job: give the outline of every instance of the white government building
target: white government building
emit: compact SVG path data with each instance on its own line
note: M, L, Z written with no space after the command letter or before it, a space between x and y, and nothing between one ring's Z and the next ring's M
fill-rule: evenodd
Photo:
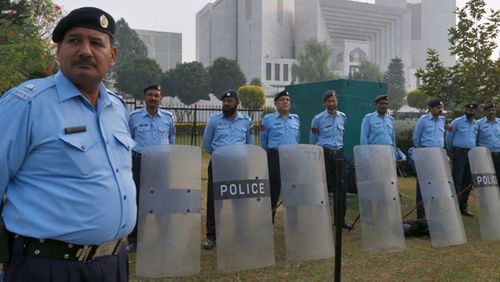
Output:
M334 50L328 64L340 77L348 77L350 72L355 72L363 59L378 64L382 72L386 70L392 58L399 57L404 62L406 79L408 89L415 88L419 83L414 75L417 68L424 67L427 49L432 48L438 50L441 59L446 66L454 65L455 59L448 52L448 29L456 24L455 14L456 0L376 0L368 1L332 0L218 0L203 7L196 15L196 59L206 66L210 66L217 57L225 57L236 60L249 81L254 78L260 78L267 94L271 95L292 82L292 66L303 47L306 40L314 38L329 45Z

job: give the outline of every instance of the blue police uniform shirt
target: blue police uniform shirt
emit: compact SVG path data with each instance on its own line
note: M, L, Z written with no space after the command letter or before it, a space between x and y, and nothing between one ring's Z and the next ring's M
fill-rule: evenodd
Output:
M265 115L262 121L261 125L260 140L260 144L263 149L277 149L280 145L289 144L298 144L300 139L300 121L298 115L294 114L288 114L288 117L284 118L281 116L279 112L276 112Z
M367 114L363 119L361 128L360 143L362 145L378 144L383 145L391 145L395 147L396 142L394 137L396 136L395 131L394 121L391 116L386 114L382 115L375 111L375 112Z
M3 216L8 231L30 237L59 240L76 244L99 244L126 236L134 227L136 219L136 194L131 169L131 149L135 144L128 129L128 113L125 105L121 99L108 91L101 82L96 109L92 106L73 84L60 71L53 76L26 82L6 92L0 100L0 131L2 135L0 144L0 194L6 194L8 199L4 205ZM80 126L79 130L69 130Z
M476 146L476 142L478 131L478 125L476 120L468 120L465 115L464 115L453 120L448 129L448 132L446 136L446 146L449 151L454 147L466 149L471 149Z
M146 147L151 145L166 144L174 144L175 140L175 125L173 115L169 112L160 108L155 116L151 116L145 108L134 110L130 115L129 124L131 135L137 144L133 149L136 152L140 153Z
M253 144L254 142L251 130L253 125L249 116L238 112L233 120L227 118L221 113L217 113L211 116L204 130L203 143L204 149L211 154L216 148L227 145L240 144Z
M431 113L427 113L429 114L422 115L417 122L415 129L413 133L413 143L415 148L428 147L439 147L444 148L445 121L445 117L441 116L434 118Z
M482 117L478 122L478 137L477 141L479 146L488 147L491 152L500 152L500 118L495 118L493 122L488 121L487 117Z
M332 149L341 149L343 146L343 138L346 116L343 112L337 111L335 115L329 114L327 110L325 110L314 117L311 123L311 130L309 138L309 143L318 145Z

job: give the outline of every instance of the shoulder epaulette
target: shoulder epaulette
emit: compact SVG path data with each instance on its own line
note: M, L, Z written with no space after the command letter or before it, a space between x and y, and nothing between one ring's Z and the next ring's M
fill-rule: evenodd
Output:
M163 109L159 109L161 112L170 116L173 117L173 115L170 111Z
M55 85L55 82L52 76L47 78L36 79L27 81L13 88L6 93L11 92L16 96L28 102L41 93L45 90Z
M299 118L298 114L289 114L290 116L295 118Z

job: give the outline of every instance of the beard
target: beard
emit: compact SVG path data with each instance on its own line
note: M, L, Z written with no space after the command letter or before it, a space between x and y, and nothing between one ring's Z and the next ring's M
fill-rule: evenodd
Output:
M224 116L227 117L232 117L235 113L237 109L237 107L223 107L223 110L222 111Z
M474 118L474 114L467 113L465 114L466 118L470 120Z

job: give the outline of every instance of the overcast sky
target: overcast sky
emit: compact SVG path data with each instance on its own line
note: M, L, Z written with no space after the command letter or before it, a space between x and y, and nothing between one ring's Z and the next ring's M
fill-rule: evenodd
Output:
M109 0L104 1L100 0L54 0L54 2L62 6L64 10L68 12L76 8L84 6L93 6L101 8L112 15L115 19L124 18L131 28L182 33L183 43L183 62L189 62L195 60L195 16L198 11L208 3L216 1L198 0ZM489 8L500 9L500 0L485 0ZM463 6L466 0L457 0L457 6ZM498 58L498 48L496 54ZM441 0L432 0L436 2ZM496 42L500 42L499 38Z

